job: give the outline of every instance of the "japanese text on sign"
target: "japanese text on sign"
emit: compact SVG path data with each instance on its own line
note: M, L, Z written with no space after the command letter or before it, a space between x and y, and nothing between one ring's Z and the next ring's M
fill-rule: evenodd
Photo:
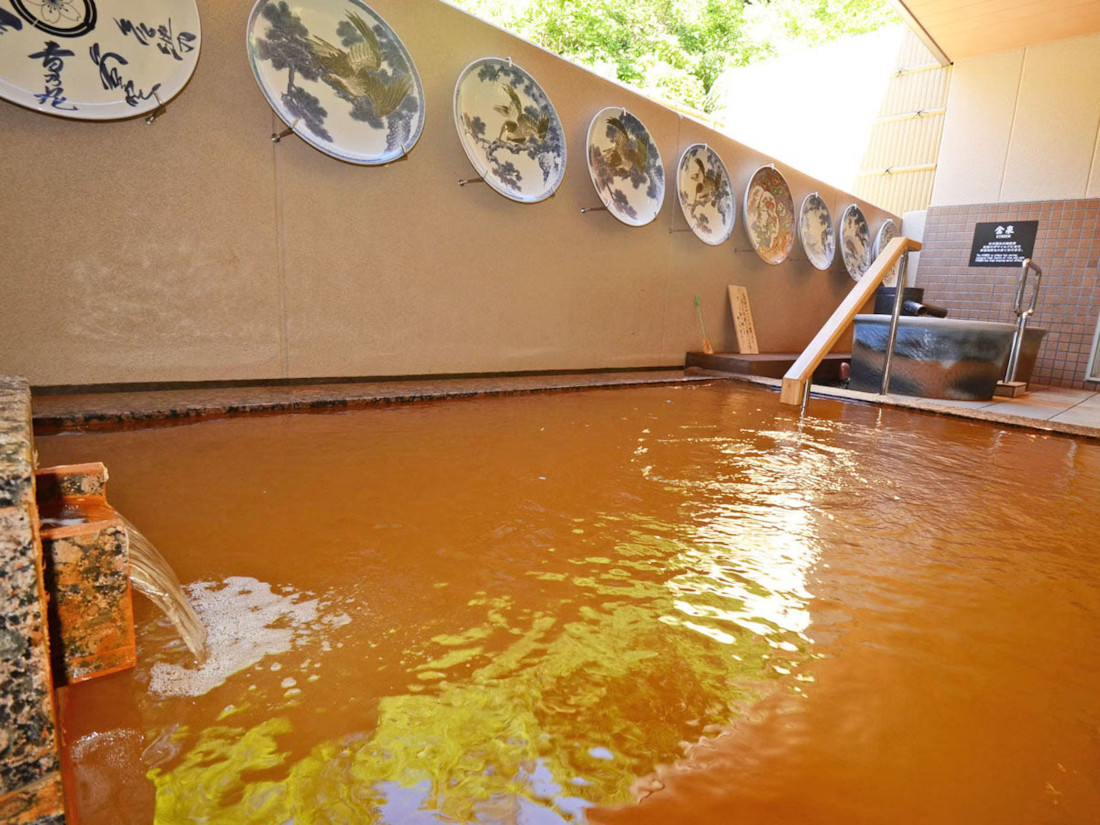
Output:
M980 223L976 224L969 263L970 267L991 267L1020 265L1026 258L1032 257L1039 221L1003 221Z

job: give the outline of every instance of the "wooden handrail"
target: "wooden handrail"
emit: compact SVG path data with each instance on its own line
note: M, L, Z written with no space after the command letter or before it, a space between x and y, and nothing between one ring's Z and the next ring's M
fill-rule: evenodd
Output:
M815 370L859 311L863 307L904 253L921 250L921 243L910 238L896 237L890 241L882 252L856 284L783 377L780 398L781 404L802 405L806 388Z

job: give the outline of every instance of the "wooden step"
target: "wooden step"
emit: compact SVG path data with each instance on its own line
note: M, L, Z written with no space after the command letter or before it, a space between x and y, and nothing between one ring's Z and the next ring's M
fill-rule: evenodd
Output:
M765 353L757 354L688 352L685 359L685 368L694 367L737 374L777 378L782 378L799 357L799 353ZM813 380L821 382L840 380L839 372L841 363L850 361L851 353L832 353L826 355L813 374Z

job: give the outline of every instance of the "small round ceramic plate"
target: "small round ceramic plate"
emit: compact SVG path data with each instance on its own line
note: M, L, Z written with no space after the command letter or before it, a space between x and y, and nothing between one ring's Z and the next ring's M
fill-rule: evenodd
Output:
M682 154L678 169L678 193L681 209L694 234L706 244L719 245L728 238L734 228L736 213L729 175L720 157L704 143L690 145Z
M566 143L562 124L549 98L532 76L509 60L496 58L482 58L468 65L459 76L454 93L454 111L455 123L462 146L477 172L493 189L512 200L528 203L539 202L551 196L562 182L566 166Z
M779 264L787 258L793 246L794 238L794 205L789 186L779 171L771 164L756 170L747 187L744 198L744 212L745 226L751 243L759 256L768 264Z
M871 251L868 225L864 215L858 205L852 204L846 208L841 221L840 234L842 257L846 268L853 280L859 280L865 273L871 264Z
M799 222L799 233L805 254L812 265L819 270L826 270L831 266L835 256L835 233L830 211L818 192L814 192L806 197L801 206Z
M283 0L258 0L251 12L247 29L247 45L252 68L261 90L278 116L303 140L328 155L358 165L380 165L403 157L419 139L424 123L424 93L415 65L399 38L376 12L357 0L296 0L292 8Z
M877 259L890 241L900 235L895 222L887 217L882 223L877 233L873 248L872 260ZM896 286L900 259L892 268L882 282L886 286Z
M10 0L0 3L0 98L45 113L78 120L112 120L147 114L178 95L194 72L200 49L200 22L195 0Z
M595 188L607 209L620 221L631 226L641 226L651 223L661 210L665 191L665 176L660 154L648 131L642 122L623 108L611 107L597 113L590 125L587 141L588 147L587 156L589 172Z

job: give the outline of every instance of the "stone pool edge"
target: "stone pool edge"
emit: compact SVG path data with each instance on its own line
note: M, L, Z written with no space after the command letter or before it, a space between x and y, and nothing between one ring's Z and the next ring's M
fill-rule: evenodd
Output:
M648 372L636 372L402 380L381 380L356 383L308 384L292 386L98 393L35 396L32 401L35 431L42 435L70 431L106 430L188 423L247 415L359 409L379 405L549 392L706 382L724 379L730 376L691 370L661 370Z
M34 453L30 388L23 379L0 376L0 593L5 609L0 625L0 717L4 736L0 748L0 820L17 825L58 825L65 822L60 760L47 631L46 603L34 484Z
M691 367L681 370L666 370L573 374L394 380L211 389L185 389L34 396L32 401L35 431L43 435L62 432L108 430L190 423L248 415L360 409L376 405L399 404L455 399L653 385L706 382L717 380L744 382L778 391L781 380ZM811 414L814 400L827 399L881 405L1075 437L1100 438L1100 427L957 405L936 400L896 395L881 395L816 384L812 386Z

